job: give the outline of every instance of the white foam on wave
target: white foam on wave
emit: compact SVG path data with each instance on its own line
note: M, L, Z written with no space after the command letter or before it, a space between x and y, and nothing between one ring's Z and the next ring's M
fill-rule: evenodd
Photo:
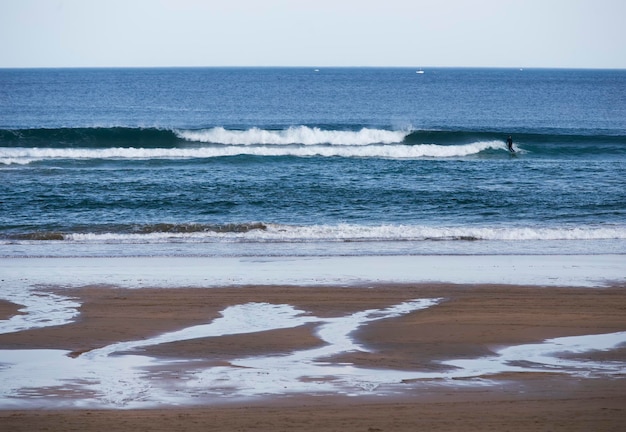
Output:
M228 130L222 127L218 127L197 131L181 130L175 131L179 137L189 141L230 145L287 145L292 144L315 145L321 144L344 145L366 145L379 143L383 144L400 143L411 131L398 131L364 128L357 131L323 130L317 127L297 126L282 130L268 130L257 128L253 128L246 130Z
M65 237L67 241L87 243L152 243L185 242L308 242L382 241L407 241L482 240L505 241L552 240L589 240L626 239L626 226L539 227L437 227L413 225L389 225L369 226L348 224L299 226L272 224L265 224L265 229L252 230L245 232L217 232L213 230L185 233L154 232L150 233L83 233L69 234Z
M99 149L53 148L0 148L0 164L8 165L15 164L27 164L38 161L53 160L77 160L100 159L123 160L174 159L198 159L247 155L252 156L278 157L282 156L305 157L383 158L394 159L449 158L471 156L487 150L505 150L504 144L498 140L461 145L445 145L425 144L413 145L397 144L303 145L215 145L193 148L103 148Z
M0 157L0 165L27 165L31 163L38 161L42 159L35 159L24 157ZM4 153L2 152L0 151L0 153Z

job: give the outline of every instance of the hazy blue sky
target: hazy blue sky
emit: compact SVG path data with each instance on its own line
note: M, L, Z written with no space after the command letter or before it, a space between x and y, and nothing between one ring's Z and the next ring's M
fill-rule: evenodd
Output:
M0 67L127 66L421 66L572 67L626 68L626 0L218 0L0 0Z

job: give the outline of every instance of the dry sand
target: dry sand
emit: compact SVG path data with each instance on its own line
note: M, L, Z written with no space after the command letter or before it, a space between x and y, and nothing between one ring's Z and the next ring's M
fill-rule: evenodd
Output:
M395 318L371 322L351 335L371 351L350 353L328 360L366 367L411 370L437 370L443 367L438 361L456 358L472 358L492 353L497 348L558 337L607 333L626 330L626 287L588 288L518 287L511 286L423 284L364 287L283 287L253 286L224 288L130 289L96 286L61 291L81 300L79 319L71 324L0 335L0 349L50 348L68 350L76 355L117 342L145 338L211 321L227 306L252 302L289 304L320 317L335 317L367 309L388 307L410 299L442 297L446 300L436 306ZM75 430L88 431L205 431L209 430L304 431L458 431L513 431L542 430L585 431L624 430L626 415L626 375L590 378L544 373L511 373L493 377L493 386L449 385L434 381L408 387L404 394L386 397L323 396L302 394L207 406L145 410L0 410L0 431ZM178 358L203 358L225 363L237 357L273 353L285 353L322 344L311 325L268 332L196 339L147 347L145 352L152 356ZM586 354L595 361L626 361L626 347L611 351ZM0 318L16 313L16 306L0 301Z

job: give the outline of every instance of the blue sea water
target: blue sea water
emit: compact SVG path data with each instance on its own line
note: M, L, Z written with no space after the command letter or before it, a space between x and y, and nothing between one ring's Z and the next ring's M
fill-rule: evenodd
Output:
M626 70L427 69L422 75L409 68L177 68L173 69L64 69L0 70L0 256L126 256L183 255L222 256L418 254L587 254L626 253ZM507 151L506 137L513 136L515 153Z

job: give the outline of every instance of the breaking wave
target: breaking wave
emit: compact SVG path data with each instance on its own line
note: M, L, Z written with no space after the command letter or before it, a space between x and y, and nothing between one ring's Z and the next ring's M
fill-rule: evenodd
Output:
M298 126L282 130L269 130L257 128L253 128L246 130L228 130L222 127L217 127L209 129L196 131L176 131L177 136L189 141L230 145L288 145L292 144L313 145L327 144L356 146L361 145L401 143L410 132L406 131L398 131L364 128L356 131L342 130L323 130L317 127Z
M348 242L371 241L510 241L597 240L626 239L626 226L589 227L557 227L545 228L523 227L496 228L492 227L433 227L410 225L390 225L368 226L347 224L299 226L253 222L245 224L238 223L218 225L204 224L156 224L128 227L129 226L95 228L90 232L37 232L10 236L2 242L39 241L60 241L104 243L158 243L181 242L248 242L252 243L275 242Z
M442 130L394 130L366 127L344 130L311 126L295 126L284 129L265 129L256 127L240 130L218 127L196 130L116 127L108 128L79 128L0 130L0 165L21 165L50 160L84 160L93 159L108 160L185 159L227 157L244 155L273 157L286 156L298 157L393 158L398 159L467 157L487 151L506 152L505 134L493 132ZM626 137L619 135L562 135L551 133L520 133L515 135L516 146L525 154L550 156L573 155L595 157L606 155L613 157L626 154Z
M127 160L213 158L245 155L275 157L285 156L302 157L324 157L393 158L397 159L462 157L477 154L486 150L505 150L504 142L494 141L492 142L481 142L456 146L447 146L428 144L410 146L401 144L393 145L324 146L320 145L294 146L267 145L255 146L214 146L194 148L117 148L95 149L39 148L0 148L0 163L6 165L16 164L21 165L48 160L81 160L96 159Z

